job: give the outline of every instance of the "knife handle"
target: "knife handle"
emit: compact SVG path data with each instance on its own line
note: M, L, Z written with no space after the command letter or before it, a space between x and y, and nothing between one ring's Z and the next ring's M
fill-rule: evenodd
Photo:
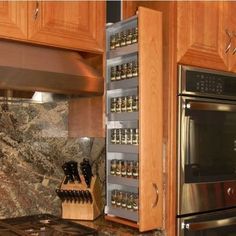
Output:
M93 201L91 193L89 190L86 190L86 193L88 197L89 202L92 204Z
M79 204L81 202L81 198L78 190L74 190L74 193Z
M83 193L83 190L79 190L80 199L82 200L82 204L83 202L84 204L85 200Z

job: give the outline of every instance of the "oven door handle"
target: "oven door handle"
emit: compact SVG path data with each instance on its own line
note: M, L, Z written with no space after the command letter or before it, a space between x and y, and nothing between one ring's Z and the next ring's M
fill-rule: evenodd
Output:
M236 224L236 217L231 217L229 218L216 220L208 221L193 223L186 223L188 224L183 223L182 227L187 230L192 231L202 230L218 228L226 226L228 226Z
M228 104L226 104L203 102L188 101L186 105L185 106L186 109L195 110L200 110L215 111L232 112L236 112L236 105Z

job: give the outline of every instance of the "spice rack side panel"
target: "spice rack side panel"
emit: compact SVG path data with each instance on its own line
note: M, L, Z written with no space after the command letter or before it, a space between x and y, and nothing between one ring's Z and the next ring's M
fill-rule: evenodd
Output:
M140 137L139 152L140 172L139 191L140 210L139 229L141 231L146 231L156 228L163 229L163 218L164 212L163 201L164 197L163 192L163 91L163 77L162 72L163 64L162 55L163 51L162 42L162 13L157 11L140 7L138 11L139 13L139 18L138 22L139 26L139 61L140 65L139 90L139 97L140 101L139 112L139 121ZM150 22L155 22L155 24L151 24Z

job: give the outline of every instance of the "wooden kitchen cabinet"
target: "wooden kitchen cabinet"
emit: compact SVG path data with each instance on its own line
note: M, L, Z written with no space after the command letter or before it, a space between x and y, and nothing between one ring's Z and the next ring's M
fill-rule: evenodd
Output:
M74 49L78 49L84 51L93 51L102 52L104 48L105 7L105 1L36 1L34 2L28 2L28 39L35 42L50 45Z
M105 1L23 1L0 1L0 37L47 45L70 49L99 53L102 53L104 49L105 7Z
M26 40L27 38L27 2L15 1L0 1L0 37L9 38L18 38L16 39Z
M142 231L146 231L163 227L163 150L163 120L162 115L163 105L162 46L162 16L160 12L141 7L138 10L138 15L112 25L107 27L107 47L106 90L107 142L106 169L107 182L106 193L107 199L105 210L106 219L135 227ZM124 35L127 31L127 36L130 29L138 29L138 43L129 44L125 46L110 49L110 43L114 35ZM131 68L131 63L133 69L122 72L126 65ZM121 200L122 204L119 203L121 194L123 196ZM133 68L138 64L138 70ZM114 78L114 70L116 70L115 80ZM155 28L151 23L155 22ZM121 72L121 79L119 69L121 67ZM117 163L115 169L114 162Z
M236 2L226 2L222 1L216 2L177 2L177 63L184 64L220 70L236 72L236 55L235 51L236 45L236 20L235 18ZM229 49L230 41L231 36L231 46Z
M165 235L170 236L177 236L176 208L177 210L177 197L175 193L177 192L177 165L177 124L178 102L177 98L178 88L178 73L177 69L178 63L212 69L236 72L236 52L233 56L232 52L236 46L236 37L232 37L232 45L228 53L224 53L229 42L225 30L228 29L231 33L236 31L236 20L235 15L236 7L236 3L232 1L215 1L211 2L201 1L196 2L188 1L180 2L182 1L136 1L131 4L128 0L123 6L123 15L125 17L134 15L138 6L143 6L160 11L163 13L163 50L164 54L163 73L163 103L163 115L164 130L163 134L165 159L164 164L165 171L164 186L164 225ZM156 26L156 21L152 25Z

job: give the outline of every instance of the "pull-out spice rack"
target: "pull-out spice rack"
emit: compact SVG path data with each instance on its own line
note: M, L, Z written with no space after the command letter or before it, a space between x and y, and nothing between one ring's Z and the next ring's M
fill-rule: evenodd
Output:
M105 206L106 219L129 225L137 228L141 231L151 230L162 226L162 216L163 212L162 199L162 131L162 20L161 13L156 11L140 7L136 16L108 26L106 30L106 40L107 54L106 67L106 119L107 117L106 132L107 136L106 143L107 148L106 159L106 180L107 184L106 193L106 208Z

